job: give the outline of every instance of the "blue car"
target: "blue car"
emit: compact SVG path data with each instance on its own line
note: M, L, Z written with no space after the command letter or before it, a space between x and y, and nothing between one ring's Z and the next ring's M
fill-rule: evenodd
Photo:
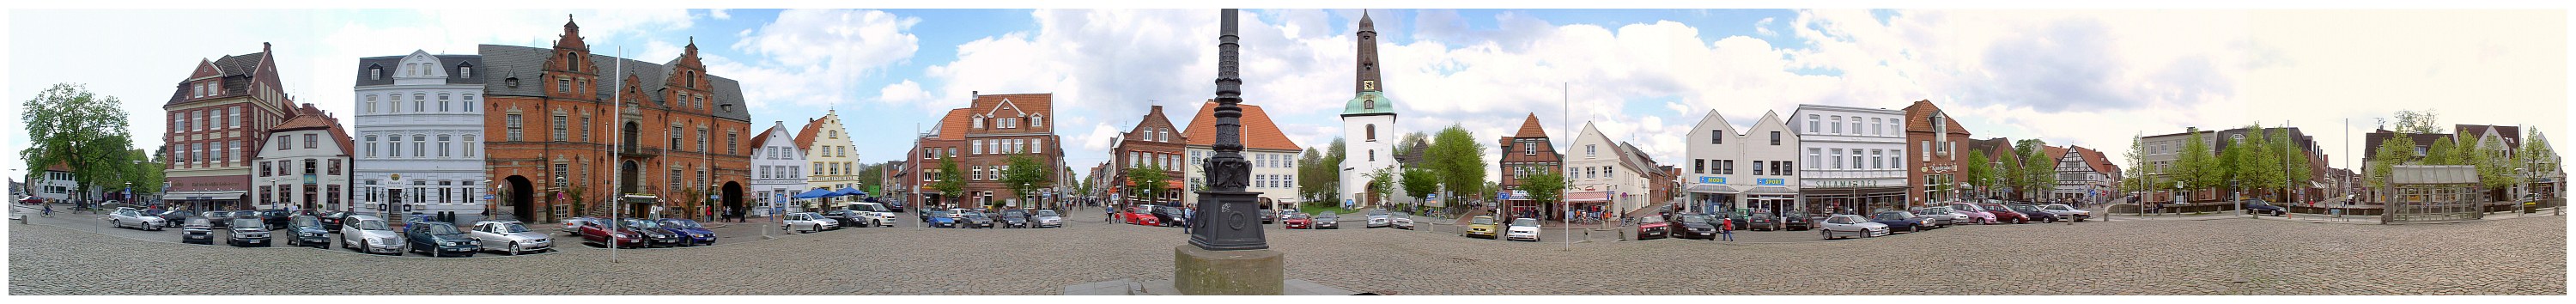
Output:
M679 238L681 246L713 245L717 238L713 232L693 220L664 218L660 220L660 229L673 234Z
M1879 223L1887 226L1888 231L1892 232L1901 230L1908 232L1918 232L1925 229L1933 228L1932 218L1919 216L1909 212L1901 211L1885 211L1877 213L1870 217L1871 222Z
M443 257L450 253L459 254L465 257L470 257L481 250L479 244L468 236L466 232L446 222L415 222L407 225L407 231L403 234L408 241L407 248L415 252L419 252L435 257Z
M921 213L921 223L931 227L944 228L957 228L957 218L948 217L948 211L942 210L923 210Z

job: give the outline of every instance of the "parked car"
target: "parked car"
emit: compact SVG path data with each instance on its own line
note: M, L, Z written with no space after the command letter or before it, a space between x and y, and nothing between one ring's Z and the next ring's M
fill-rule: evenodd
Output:
M1339 225L1338 214L1334 212L1329 211L1316 215L1313 219L1313 223L1314 229L1338 229Z
M2062 219L2053 214L2045 212L2041 212L2036 206L2025 204L2009 204L2005 206L2010 210L2019 213L2023 216L2028 218L2028 221L2039 221L2049 223L2054 223Z
M198 217L190 217L182 227L182 239L183 243L199 244L206 244L211 245L214 239L213 234L214 229L209 219Z
M1276 211L1268 209L1263 209L1258 211L1260 218L1262 224L1266 225L1275 223L1277 219L1278 215Z
M1871 221L1858 215L1835 215L1820 221L1819 230L1824 239L1830 240L1839 238L1836 236L1859 237L1872 237L1888 235L1889 231L1886 225Z
M1961 202L1948 203L1949 208L1968 217L1967 223L1992 224L1998 223L1997 217L1994 213L1983 210L1983 208L1976 204Z
M208 211L200 214L199 216L210 220L214 228L222 229L223 228L228 228L233 217L232 213L229 211Z
M1781 217L1766 209L1754 209L1750 217L1742 222L1736 222L1735 225L1744 230L1768 231L1784 230Z
M1307 214L1301 213L1292 213L1287 214L1287 219L1283 221L1283 228L1288 229L1313 229L1313 220Z
M1064 221L1061 215L1053 210L1041 209L1035 211L1032 217L1032 226L1038 228L1052 228L1063 227Z
M970 212L965 215L965 220L960 223L967 228L995 228L994 220L981 212Z
M680 246L712 245L719 239L715 233L694 220L674 218L664 218L657 221L658 228L675 236Z
M2065 204L2051 204L2038 207L2039 212L2048 213L2064 220L2069 220L2077 222L2082 222L2088 220L2090 216L2089 211L2077 209Z
M1491 216L1481 215L1473 217L1467 226L1466 235L1468 237L1474 238L1478 237L1492 239L1497 237L1497 230L1495 218Z
M1746 230L1750 228L1747 224L1755 217L1753 213L1748 210L1742 209L1738 209L1733 212L1728 212L1723 214L1727 220L1731 220L1734 224L1732 230ZM1669 223L1670 221L1665 221Z
M593 224L600 223L599 219L587 217L572 217L564 220L561 232L574 235L579 235L583 229L583 226Z
M360 215L351 215L342 220L340 245L344 248L367 253L382 253L398 255L406 251L407 244L396 231L392 230L384 220L372 216Z
M1186 212L1175 207L1165 206L1152 206L1150 213L1155 217L1157 221L1165 226L1169 226L1178 227L1187 225L1187 221L1183 219Z
M121 228L131 227L135 229L158 231L162 230L166 224L166 219L156 216L145 215L139 210L132 208L124 208L120 207L109 214L110 225Z
M1934 223L1931 219L1919 216L1911 212L1899 211L1884 211L1873 214L1869 220L1884 225L1891 231L1901 230L1909 232L1917 232L1934 227Z
M901 201L891 200L887 200L880 203L887 209L887 212L905 212L907 210Z
M162 218L165 227L173 228L181 226L187 218L193 217L198 215L198 213L187 209L169 209L157 213L147 212L144 214Z
M1990 203L1986 204L1977 204L1976 206L1981 210L1990 212L1996 223L2005 223L2022 224L2033 220L2028 216L2019 212L2015 212L2001 204Z
M1670 233L1670 223L1665 221L1659 216L1646 216L1637 218L1638 223L1635 238L1637 240L1655 239L1668 237Z
M1684 214L1677 217L1679 221L1671 233L1675 238L1692 239L1707 239L1714 240L1717 236L1719 227L1712 220L1717 216L1704 214Z
M1027 215L1024 210L1014 209L1001 211L999 222L1000 227L1011 228L1030 228L1031 224L1028 219Z
M1367 221L1363 228L1376 228L1389 226L1392 224L1391 220L1392 214L1386 210L1382 209L1373 209L1368 211L1367 216Z
M257 212L258 216L268 228L275 229L282 229L288 226L289 217L293 214L283 209L270 209Z
M1967 221L1968 216L1962 213L1952 210L1948 207L1944 206L1929 207L1915 208L1909 211L1917 215L1931 219L1934 224L1938 227L1947 227L1962 223Z
M1118 216L1122 222L1129 224L1152 226L1163 226L1161 219L1153 214L1153 206L1134 206L1122 209Z
M929 210L922 213L923 222L930 227L951 228L958 228L956 219L950 216L947 211L937 210Z
M2269 202L2259 199L2244 199L2241 203L2245 205L2246 212L2250 214L2263 215L2282 216L2286 216L2286 209L2269 203Z
M295 215L290 218L287 229L294 236L288 240L291 246L310 246L322 249L329 249L331 239L329 231L315 215Z
M680 245L685 241L681 235L665 229L659 221L640 218L627 218L622 220L621 224L633 227L646 241L646 247L675 247Z
M322 214L319 218L324 227L338 227L342 225L341 222L347 217L351 215L356 215L355 213L346 211L336 211ZM567 225L565 230L566 234L574 232L573 226ZM332 229L333 233L338 233L337 229Z
M1537 219L1529 218L1516 218L1507 226L1505 234L1506 240L1525 240L1536 242L1541 240L1541 224Z
M595 218L584 218L588 219L580 222L578 234L585 243L598 244L604 247L614 246L619 247L644 247L648 245L646 238L638 231L618 221ZM794 218L794 215L810 213L791 213L789 218Z
M421 222L407 223L405 234L410 252L417 252L434 257L443 257L453 253L468 257L481 250L480 246L463 231L450 223L444 222L427 221Z
M870 219L864 227L877 226L881 227L888 226L893 226L897 223L895 211L891 211L884 205L874 203L860 202L858 203L851 203L844 206L849 210L853 211L866 218Z
M827 230L836 229L837 221L809 212L802 212L798 213L790 213L784 216L784 224L781 229L793 231L800 230L806 233L812 233ZM945 219L945 211L931 211L940 218Z
M467 233L469 238L476 240L481 248L489 250L499 250L514 256L528 252L551 251L551 236L544 233L533 232L517 221L503 220L501 221L481 221L474 223L472 229Z
M1411 230L1415 229L1415 221L1409 217L1405 216L1395 216L1390 221L1390 227L1407 230Z
M1815 228L1815 223L1822 220L1814 217L1800 210L1791 210L1783 214L1782 221L1783 230L1802 231L1810 230Z
M832 209L819 213L825 218L833 220L840 227L866 227L871 220L868 216L855 211L843 209Z

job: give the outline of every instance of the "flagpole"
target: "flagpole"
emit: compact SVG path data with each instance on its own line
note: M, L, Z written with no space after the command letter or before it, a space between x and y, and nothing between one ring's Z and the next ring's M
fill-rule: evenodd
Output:
M611 161L608 165L612 168L613 176L608 197L612 210L612 218L608 220L616 225L611 227L625 227L622 216L622 206L615 206L616 199L623 195L623 189L618 189L625 172L618 170L621 166L617 148L621 144L622 132L613 132L611 137L612 145L609 145ZM622 74L623 59L623 47L619 46L612 76L615 86L612 90L612 98L609 105L619 110L611 110L612 117L609 121L610 125L617 126L622 119L622 93L625 89L622 82L623 78L616 76ZM622 239L623 233L611 228L608 232L611 238L607 245L612 253L611 262L617 262L617 250L618 244Z

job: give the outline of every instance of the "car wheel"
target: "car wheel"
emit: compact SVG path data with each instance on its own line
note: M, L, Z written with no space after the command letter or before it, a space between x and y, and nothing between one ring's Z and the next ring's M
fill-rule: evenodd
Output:
M1832 240L1833 236L1830 230L1820 230L1820 236L1825 240Z
M1909 225L1908 231L1906 232L1911 233L1920 232L1921 230L1921 226L1919 225Z
M518 242L512 241L505 248L508 254L515 256L521 254L521 248Z

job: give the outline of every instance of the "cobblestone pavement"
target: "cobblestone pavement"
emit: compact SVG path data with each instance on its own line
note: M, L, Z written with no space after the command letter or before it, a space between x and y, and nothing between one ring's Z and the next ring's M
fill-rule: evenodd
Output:
M1871 239L1772 243L1665 240L1614 242L1512 242L1464 238L1445 231L1366 229L1267 231L1273 248L1286 254L1286 277L1359 291L1401 294L1742 295L1846 294L1909 295L1964 294L1960 286L2018 286L1976 290L1976 294L2172 295L2176 294L2566 294L2565 218L2544 217L2426 225L2332 225L2266 220L2138 221L2065 225L1965 226ZM926 229L910 227L853 229L707 247L621 251L613 262L605 249L566 245L560 254L468 259L375 256L299 248L235 248L104 238L87 230L8 223L11 295L95 294L579 294L692 295L851 294L1058 294L1064 286L1118 279L1145 281L1171 278L1172 248L1187 242L1180 229L1077 221L1059 229ZM428 286L385 282L439 282Z

